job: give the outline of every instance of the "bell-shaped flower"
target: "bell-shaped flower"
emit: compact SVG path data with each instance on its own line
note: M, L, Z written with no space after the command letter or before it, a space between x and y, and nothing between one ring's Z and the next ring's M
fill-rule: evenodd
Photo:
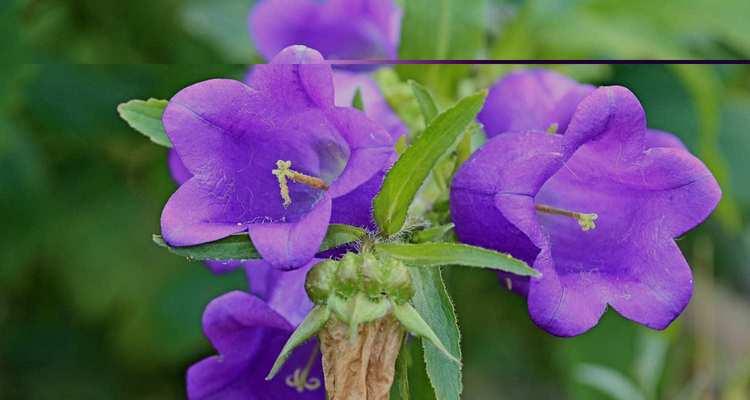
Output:
M248 84L232 80L218 79L197 83L182 90L171 99L163 115L163 124L177 156L185 168L178 174L172 169L175 178L188 178L168 201L162 213L162 235L171 246L187 246L213 241L246 230L264 260L279 268L290 269L305 265L317 252L331 219L332 204L336 199L349 195L365 184L370 184L393 159L393 139L382 127L353 107L335 107L332 72L318 52L302 46L292 46L279 53L270 64L255 66Z
M621 86L567 89L567 96L554 88L569 85L541 71L513 81L522 83L492 101L502 116L491 118L491 104L486 107L481 117L483 122L516 132L490 131L494 136L461 167L454 179L451 191L451 211L459 239L465 242L507 252L527 262L543 274L539 279L503 279L509 287L527 296L530 317L538 326L557 336L578 335L595 326L608 305L627 318L652 328L664 329L685 309L691 296L693 283L691 270L674 240L707 218L721 198L720 188L709 170L674 138L666 134L647 130L645 112L634 94ZM529 115L523 116L524 107L504 115L514 101L528 106ZM578 92L590 92L581 99L562 104L572 97L580 97ZM536 102L542 102L543 113L533 114ZM557 96L558 102L548 102L547 95Z

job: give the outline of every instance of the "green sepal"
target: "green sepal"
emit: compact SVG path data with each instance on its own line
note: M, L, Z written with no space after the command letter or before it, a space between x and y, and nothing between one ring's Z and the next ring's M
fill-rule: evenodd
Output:
M422 318L419 314L409 303L397 304L393 303L393 314L406 330L413 334L431 341L447 358L460 365L460 362L454 355L450 353L427 323Z
M334 292L327 300L327 305L330 311L341 321L348 324L350 319L348 304L347 300Z
M279 371L294 349L302 344L322 329L330 317L331 313L329 309L325 306L315 306L292 334L283 347L275 362L265 380L271 380Z
M391 303L386 300L379 300L375 301L371 300L363 293L359 293L349 301L349 315L350 339L353 343L357 338L359 325L378 319L386 315L390 309Z

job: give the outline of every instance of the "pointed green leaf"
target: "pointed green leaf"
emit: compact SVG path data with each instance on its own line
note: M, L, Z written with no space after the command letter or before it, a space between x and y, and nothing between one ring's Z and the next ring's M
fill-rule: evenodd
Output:
M315 306L292 334L283 347L275 362L265 380L270 380L276 375L293 350L318 332L323 327L330 317L331 313L329 309L325 306Z
M414 306L427 323L434 329L435 333L453 355L461 359L460 334L454 307L446 288L439 268L431 268L429 269L411 269L412 280L415 290L415 294L412 300ZM422 340L424 355L424 361L427 374L434 390L435 396L438 400L459 400L463 388L461 364L447 362L443 352L429 341Z
M132 100L118 105L117 110L121 118L127 122L129 126L147 137L153 142L165 147L173 147L164 130L161 117L169 101L150 98L146 101L140 100Z
M364 107L361 89L360 87L357 87L352 100L352 107L364 112Z
M408 211L418 191L423 184L438 161L451 150L468 125L475 117L483 105L487 92L484 91L468 96L446 111L438 115L426 129L402 155L388 173L383 183L382 188L374 200L374 215L380 229L388 236L398 233L405 223Z
M449 359L455 363L460 364L460 361L453 355L446 348L432 329L422 318L419 314L409 303L399 304L393 303L393 314L404 327L408 331L413 334L427 339L435 346Z
M349 322L350 330L350 337L352 341L356 340L359 325L365 323L375 320L384 316L390 310L390 302L382 300L376 302L369 299L362 293L360 293L351 299L350 318Z
M425 122L425 126L428 126L431 121L438 115L438 109L432 97L427 89L416 81L409 80L409 84L418 103Z
M166 243L161 235L153 235L153 241L158 245L167 249L172 253L195 260L243 260L260 258L260 254L256 250L247 234L236 234L216 241L194 246L174 247ZM364 230L358 227L342 224L331 224L321 245L320 251L328 250L349 243L354 242L362 238L368 233Z
M420 243L416 244L398 243L381 243L374 246L377 252L386 254L403 262L408 265L415 266L430 266L457 265L486 268L508 272L523 276L531 276L536 277L541 276L539 272L531 268L524 262L509 255L485 248L458 243Z

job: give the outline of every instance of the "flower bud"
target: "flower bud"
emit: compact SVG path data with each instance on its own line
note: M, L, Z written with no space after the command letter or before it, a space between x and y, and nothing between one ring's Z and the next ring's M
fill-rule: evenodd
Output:
M415 291L412 284L411 276L406 266L400 261L393 259L388 259L383 262L384 269L387 273L384 284L386 293L395 303L402 304L410 300L414 295Z
M350 298L358 292L360 288L361 271L360 270L361 260L358 255L351 253L346 253L339 263L336 273L335 285L337 293L346 298Z
M315 265L307 274L305 285L306 292L311 300L316 304L325 304L328 298L333 291L337 267L338 262L331 260L326 260Z
M374 299L381 297L384 293L384 266L381 261L371 254L362 254L362 261L361 271L362 275L362 290L369 298Z

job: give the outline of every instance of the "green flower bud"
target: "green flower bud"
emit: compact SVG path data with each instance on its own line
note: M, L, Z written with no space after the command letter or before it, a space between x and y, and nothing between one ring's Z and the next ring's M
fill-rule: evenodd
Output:
M359 256L353 253L347 253L339 262L338 268L336 272L335 288L337 293L345 298L350 298L358 292L360 288L361 272L360 268L361 260Z
M381 261L371 254L362 254L362 261L361 271L362 275L362 291L371 299L381 298L384 293L384 269Z
M384 260L384 269L388 272L384 284L386 293L392 300L398 304L402 304L409 301L414 295L415 291L412 283L411 276L406 266L400 261L393 259Z
M316 304L325 304L328 298L334 289L335 278L338 266L338 262L331 260L326 260L315 265L307 274L305 285L306 292L311 300Z

